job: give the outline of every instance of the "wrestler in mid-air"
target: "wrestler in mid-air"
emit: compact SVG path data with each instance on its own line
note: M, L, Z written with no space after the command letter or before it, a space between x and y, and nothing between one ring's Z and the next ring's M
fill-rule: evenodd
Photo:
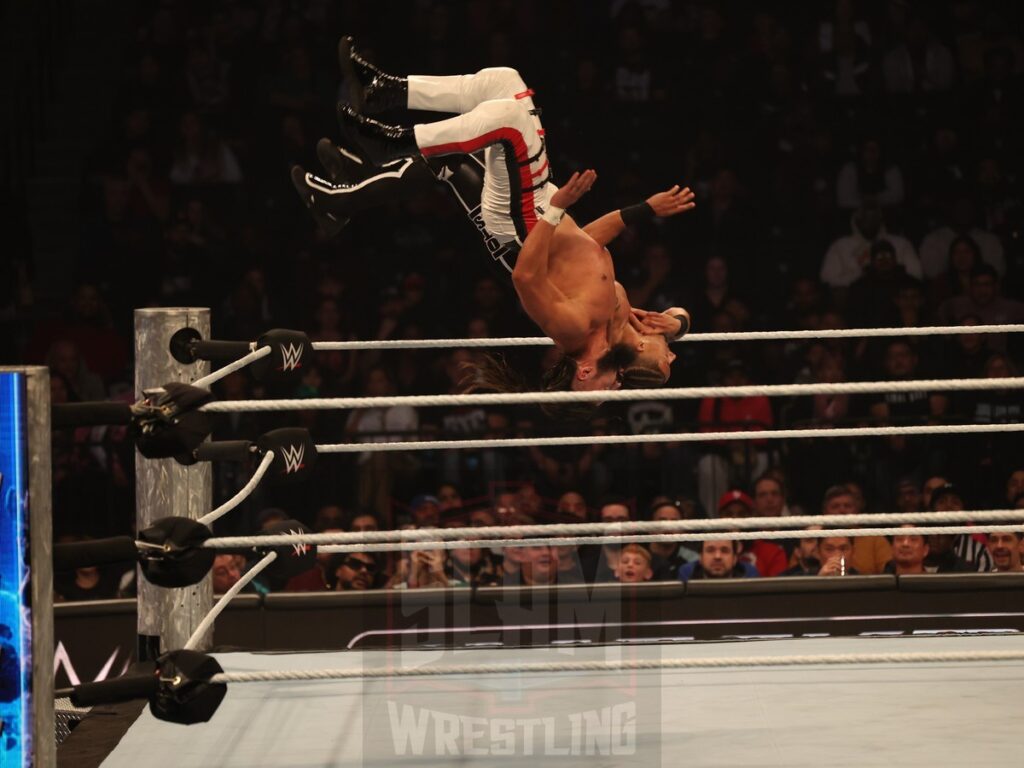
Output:
M479 208L488 248L494 258L511 271L513 285L526 312L565 355L545 379L545 389L597 390L633 386L659 386L667 380L674 357L667 342L689 330L689 315L679 307L657 313L630 308L624 288L615 280L612 259L605 246L631 224L658 216L669 216L694 208L692 191L676 186L641 203L605 215L582 228L564 211L590 189L597 177L593 169L574 174L560 190L551 181L544 131L530 90L514 68L488 68L471 75L398 77L386 74L357 54L349 37L339 43L340 66L352 88L352 103L337 106L343 144L336 147L322 139L317 152L332 178L329 182L295 166L291 177L303 201L326 230L338 231L354 212L393 198L396 190L426 178L447 181L469 215L474 216L472 180L482 175ZM387 125L362 114L396 108L456 113L451 119L407 127Z

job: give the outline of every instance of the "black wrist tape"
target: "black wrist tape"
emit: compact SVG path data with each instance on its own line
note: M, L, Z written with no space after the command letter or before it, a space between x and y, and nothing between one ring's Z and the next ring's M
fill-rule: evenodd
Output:
M666 336L669 342L680 339L688 333L690 326L689 320L685 314L679 313L667 315L677 319L680 321L680 331L675 335L669 338L667 333Z
M656 214L654 210L648 202L644 201L639 203L620 209L620 214L624 223L629 226L654 218Z

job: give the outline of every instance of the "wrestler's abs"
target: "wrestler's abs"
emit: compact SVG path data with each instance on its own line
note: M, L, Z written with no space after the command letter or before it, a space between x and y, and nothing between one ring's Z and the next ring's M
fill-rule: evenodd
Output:
M615 280L613 263L610 253L581 229L570 216L566 215L560 223L552 239L549 258L549 280L569 298L585 306L592 328L606 324L615 316L617 307L622 310L624 292Z

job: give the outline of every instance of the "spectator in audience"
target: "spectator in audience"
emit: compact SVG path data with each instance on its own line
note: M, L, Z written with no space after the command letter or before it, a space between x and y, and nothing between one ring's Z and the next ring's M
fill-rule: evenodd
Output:
M618 544L606 544L598 548L594 546L586 546L580 549L580 560L584 575L588 582L606 582L615 580L615 572L622 546ZM599 508L599 521L603 523L620 523L629 522L632 518L632 510L629 504L622 498L610 498Z
M763 474L768 468L767 440L749 441L717 441L709 446L706 453L698 460L697 469L699 496L704 509L717 509L717 501L731 487L748 484L752 478ZM698 415L699 431L717 431L736 432L770 429L775 422L769 397L761 396L724 398L705 398L701 400ZM722 380L724 386L742 386L751 384L744 362L738 358L729 362Z
M441 520L441 503L437 497L427 494L421 494L412 499L409 507L413 522L417 528L435 528L440 526Z
M786 489L783 481L778 474L770 471L762 474L755 482L753 489L754 515L758 517L773 517L786 516L788 512L786 501Z
M885 157L880 139L876 137L869 137L860 144L858 157L846 163L840 170L836 184L837 204L840 209L851 211L861 208L866 204L873 203L885 207L892 207L902 205L905 196L902 170Z
M951 297L939 307L937 317L941 324L956 324L962 318L969 315L977 318L984 324L1016 324L1024 322L1024 302L1003 297L1000 293L999 277L995 268L988 264L978 264L972 268L969 289L965 295Z
M261 510L257 517L257 523L261 532L266 533L270 531L271 527L278 523L288 520L289 516L283 509L272 507Z
M558 566L558 554L555 547L544 545L513 547L507 548L505 554L506 561L512 561L517 566L514 572L506 571L504 584L508 586L542 586L556 584L559 580L561 575Z
M788 566L788 559L782 547L767 539L744 540L740 557L741 561L755 567L760 576L769 577L780 575ZM726 492L718 501L718 518L746 518L754 515L754 501L743 491L734 489Z
M885 54L882 67L886 92L892 94L915 95L950 91L954 82L955 68L953 57L949 49L938 40L923 18L917 16L910 21L900 42Z
M896 490L896 510L900 512L917 512L922 511L922 495L914 478L910 477L904 477L899 480Z
M699 559L699 554L683 542L666 540L650 543L651 565L654 580L671 580L676 579L680 566L684 563ZM658 521L692 519L692 516L685 515L683 502L674 501L666 497L654 500L651 507L651 520Z
M557 501L556 510L559 521L563 521L586 522L588 518L588 509L585 498L578 491L567 491L561 495Z
M363 452L358 455L358 502L360 506L371 510L385 518L390 510L392 487L410 478L418 464L409 454L402 452ZM419 420L416 410L409 406L393 406L384 408L355 409L350 412L345 427L346 434L357 442L390 442L406 439L418 430ZM383 397L396 395L396 389L391 375L387 369L375 366L366 373L363 395L371 397Z
M815 537L802 537L796 541L792 557L794 564L780 575L785 576L817 576L821 568L821 562L819 558L818 543L819 539ZM822 530L822 526L818 525L809 526L804 530Z
M860 205L851 218L851 233L835 240L829 247L825 255L820 274L821 281L834 289L846 289L862 275L865 266L869 263L871 244L880 239L888 240L895 252L896 261L910 276L918 279L922 277L921 265L910 241L888 231L885 226L882 210L876 201L866 201Z
M245 559L242 555L219 553L215 556L212 568L212 583L213 593L217 595L223 595L240 580L245 569Z
M71 389L69 393L72 402L79 401L94 401L106 399L106 389L101 378L90 370L86 365L74 343L68 340L56 340L51 346L47 354L46 363L54 373L60 374Z
M853 567L858 573L868 575L881 573L886 565L892 558L890 543L883 536L859 536L855 538L852 560ZM855 515L860 513L856 495L845 485L835 485L826 490L822 504L822 515Z
M354 510L350 518L347 528L348 532L369 532L381 530L380 522L376 515L365 510Z
M979 263L986 263L994 267L999 274L1005 274L1006 266L1004 251L1000 239L993 233L977 226L976 206L969 195L958 195L950 206L949 223L929 232L921 242L920 255L924 277L929 280L939 280L951 269L956 275L961 272L960 264L968 264L967 275L969 279L969 267ZM952 295L966 292L968 282L964 282L960 291L956 285L948 286Z
M181 116L179 123L179 144L175 152L169 175L171 182L177 185L235 184L242 182L242 172L236 157L230 148L219 139L205 126L197 113L190 111Z
M376 556L370 553L356 552L335 555L332 559L328 571L333 577L329 583L333 584L334 591L362 591L372 589L378 572Z
M334 530L346 530L346 516L344 511L341 506L334 504L327 504L322 506L318 509L314 518L313 529L316 532L322 532L329 529Z
M622 584L636 584L651 580L653 576L651 553L645 548L637 544L628 544L623 546L615 572L616 579Z
M950 484L949 480L945 477L936 475L928 478L922 485L921 494L921 504L924 509L931 509L932 501L932 496L936 489Z
M941 418L948 408L949 400L945 394L922 392L892 392L881 395L871 406L871 414L880 424L919 424L931 419ZM884 360L885 373L891 380L910 380L918 377L919 359L917 350L913 344L905 339L896 338L887 343Z
M1000 572L1019 572L1024 571L1021 560L1021 551L1023 538L1021 533L1015 532L992 532L987 535L987 547L993 563L993 571Z
M443 483L438 487L437 496L441 513L446 513L463 509L463 500L459 489L454 485L450 483Z
M683 564L679 571L679 579L684 582L699 579L744 578L752 578L760 575L755 567L740 560L741 542L737 540L707 540L701 543L699 561Z
M962 561L971 569L983 572L992 571L992 561L982 536L977 538L969 534L939 534L929 536L930 555L929 565L936 565L953 567L952 555ZM955 486L948 483L933 490L931 494L929 510L935 512L951 512L964 511L966 507L959 489Z
M918 575L930 572L925 565L925 560L929 554L929 545L926 536L922 533L910 533L911 530L920 530L911 525L899 526L908 530L907 532L894 535L891 542L892 559L885 567L884 572L899 575Z
M458 548L448 550L445 571L448 586L459 587L470 587L493 586L500 585L502 581L502 575L500 566L490 549L480 548Z
M818 559L821 565L817 575L822 576L835 576L858 575L858 571L853 565L852 557L854 546L854 538L845 536L820 538L817 545Z
M1006 501L1012 506L1024 492L1024 468L1013 470L1009 476L1006 483Z

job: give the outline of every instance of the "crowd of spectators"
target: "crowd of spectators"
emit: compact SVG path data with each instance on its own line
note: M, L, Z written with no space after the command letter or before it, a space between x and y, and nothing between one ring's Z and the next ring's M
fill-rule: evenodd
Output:
M332 241L318 232L288 182L290 164L316 167L315 140L336 134L333 103L345 93L334 58L337 35L351 32L367 55L391 72L459 73L499 64L518 68L541 104L556 184L580 167L596 167L601 180L573 213L583 221L681 182L698 193L695 212L626 231L611 247L618 276L636 307L688 307L695 332L962 324L961 336L752 344L680 344L670 386L1016 376L1024 359L1019 334L971 334L971 325L1024 322L1024 209L1020 185L1024 54L1019 7L972 0L929 3L883 0L789 3L539 0L393 3L305 0L257 4L142 1L125 10L133 30L106 140L89 160L73 292L58 306L33 306L29 269L17 270L0 316L32 319L11 325L18 360L51 364L54 402L131 397L131 309L141 306L210 306L216 338L252 340L271 327L299 327L316 340L536 335L503 275L494 272L477 233L443 191L362 214ZM931 438L817 439L402 453L372 453L325 457L305 487L264 488L217 527L226 534L253 531L269 508L316 528L319 510L338 509L337 526L347 529L359 510L383 528L418 522L430 489L460 489L480 516L543 518L605 514L595 500L618 496L631 517L679 511L686 516L717 516L723 496L751 514L824 513L834 504L874 510L929 508L919 495L931 477L949 478L968 509L1020 504L1005 488L1024 464L1021 443L1012 434ZM217 424L215 439L252 438L275 426L305 425L319 442L396 440L405 437L485 437L744 430L780 427L1020 422L1022 401L1016 391L652 402L608 406L589 424L553 424L524 408L402 408L232 416ZM984 545L909 534L894 541L799 543L780 551L769 543L601 552L581 578L676 578L684 561L694 574L835 570L836 553L852 548L848 573L907 568L915 556L932 569L953 557L988 568ZM121 429L101 428L54 435L55 531L64 536L100 536L129 530L134 517L134 452ZM234 374L216 386L218 398L454 392L472 349L321 354L285 392ZM487 579L528 582L569 562L563 551L506 555L480 550L380 563L370 555L323 563L325 584L414 585ZM226 462L215 470L215 502L231 496L254 467ZM510 363L534 381L551 361L550 352L528 348L509 353ZM65 597L107 582L95 575L75 577ZM224 561L225 579L241 565ZM448 505L433 524L448 525Z

